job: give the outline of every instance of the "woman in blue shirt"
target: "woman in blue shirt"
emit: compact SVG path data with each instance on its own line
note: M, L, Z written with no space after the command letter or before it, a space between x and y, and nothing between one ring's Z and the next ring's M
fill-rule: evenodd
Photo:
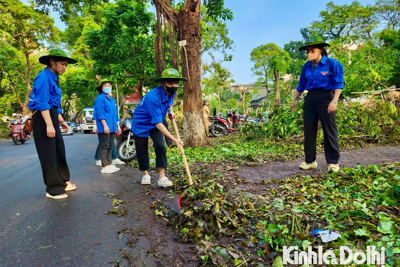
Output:
M318 128L318 120L320 120L323 129L325 154L326 160L329 165L328 170L336 172L340 169L338 163L340 156L338 135L336 123L336 113L338 100L344 85L344 76L343 67L341 63L334 59L328 58L328 54L324 47L329 46L320 36L315 36L310 38L309 42L298 50L305 50L309 59L303 66L299 82L292 105L292 110L296 111L297 100L304 90L308 91L303 108L304 133L305 139L304 147L305 157L305 161L299 167L303 169L317 168L316 155L316 144Z
M115 87L115 83L108 79L101 80L97 89L100 93L97 97L94 104L94 113L93 119L96 120L96 125L99 139L101 147L100 154L101 162L103 167L100 173L106 174L110 174L120 170L119 168L112 164L112 149L115 139L116 132L121 133L120 122L118 114L117 104L111 95L112 87Z
M76 186L70 183L70 174L66 159L64 141L59 127L59 123L67 131L69 127L62 117L60 105L62 93L58 83L58 76L64 73L68 64L73 64L78 62L74 59L68 58L64 51L58 49L54 49L49 52L49 55L43 56L39 58L39 62L47 66L47 67L35 77L33 87L30 96L28 108L32 110L34 138L36 148L41 165L43 174L44 182L46 186L46 197L53 199L62 199L69 196L64 192L75 190Z
M186 79L181 77L176 69L167 69L162 72L161 78L154 81L162 85L155 88L148 92L142 99L140 103L136 108L132 117L133 131L135 138L135 142L137 157L139 164L139 168L143 173L141 184L151 184L150 177L148 171L150 168L149 164L148 147L148 137L152 138L156 155L156 166L159 170L159 178L158 185L164 187L169 187L174 184L165 176L165 170L167 167L166 150L164 142L164 136L168 138L178 146L183 145L182 141L173 137L163 123L163 121L166 117L167 112L169 112L169 118L173 120L174 116L172 110L173 102L176 91L178 90L180 81L186 81Z

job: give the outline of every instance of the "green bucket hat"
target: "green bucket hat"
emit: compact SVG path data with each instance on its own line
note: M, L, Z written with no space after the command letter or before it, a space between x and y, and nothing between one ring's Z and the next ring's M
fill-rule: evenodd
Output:
M74 64L78 62L77 60L73 59L68 57L64 51L60 49L52 49L51 51L50 49L49 55L46 55L39 58L39 62L46 65L49 65L50 59L51 58L61 58L68 61L69 64Z
M154 83L159 83L163 80L175 80L186 81L188 80L180 76L179 72L175 69L171 68L168 68L163 71L160 78L154 81Z
M305 45L299 48L299 51L306 50L308 46L323 46L321 47L327 46L331 46L323 40L323 38L317 35L313 35L315 36L311 36L308 41Z
M103 84L108 83L110 83L114 89L116 87L116 83L110 79L109 78L105 78L103 79L99 82L98 87L96 87L97 90L101 92L102 90L102 88Z

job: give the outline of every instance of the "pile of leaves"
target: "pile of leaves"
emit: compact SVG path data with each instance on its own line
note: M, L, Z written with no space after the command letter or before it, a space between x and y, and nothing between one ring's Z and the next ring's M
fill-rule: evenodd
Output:
M365 107L358 103L351 103L346 106L342 103L339 104L337 115L337 120L339 139L343 147L361 147L370 144L398 144L400 141L400 121L398 120L400 112L393 104L380 101L373 104L372 108ZM300 104L296 112L292 112L290 105L283 105L283 106L275 108L269 117L268 123L263 124L260 128L250 125L244 129L244 132L258 138L265 137L271 140L300 141L304 141L303 128L303 112ZM322 145L323 139L323 133L320 129L317 142Z
M265 186L269 193L258 196L245 192L238 193L231 190L227 192L218 177L212 176L185 190L181 196L183 209L180 214L165 210L163 211L177 231L177 237L180 241L198 243L198 254L205 265L231 266L245 264L249 266L282 266L282 246L297 246L304 251L310 246L323 246L324 250L330 248L338 255L340 245L346 245L353 250L364 249L368 246L385 247L388 266L400 264L400 258L395 254L400 252L400 163L384 166L359 167L355 169L344 169L338 173L330 173L314 177L307 177L294 176L285 180L266 182ZM341 238L327 244L309 234L313 228L318 229L339 231Z

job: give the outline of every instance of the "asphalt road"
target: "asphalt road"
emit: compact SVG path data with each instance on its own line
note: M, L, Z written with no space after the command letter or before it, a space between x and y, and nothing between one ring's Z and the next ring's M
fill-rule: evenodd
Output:
M100 167L95 166L93 159L98 140L96 135L92 134L87 135L79 133L72 136L64 136L66 147L67 159L71 174L71 182L77 184L77 190L68 193L69 197L62 200L54 200L46 198L42 174L33 139L29 140L23 145L16 145L10 140L0 140L0 266L111 266L111 262L122 259L116 249L124 246L124 242L118 238L117 232L120 228L121 219L114 215L104 215L105 212L112 209L112 199L99 193L117 193L120 189L121 175L100 175Z

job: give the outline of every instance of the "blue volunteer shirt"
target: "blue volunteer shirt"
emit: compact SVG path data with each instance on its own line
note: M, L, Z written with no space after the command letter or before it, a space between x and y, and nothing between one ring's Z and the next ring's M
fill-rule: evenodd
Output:
M51 71L47 68L42 71L35 77L30 97L29 102L28 108L32 110L48 110L56 106L59 115L62 111L60 105L62 94L61 90L58 85L58 76Z
M325 90L338 89L344 89L344 76L343 67L341 63L335 59L330 58L330 59L325 56L323 56L320 62L314 67L311 61L309 61L304 64L302 70L297 91L301 93L305 90L321 89ZM332 73L332 77L330 74L328 59L330 62Z
M118 113L117 105L113 97L109 96L109 97L104 93L100 93L95 100L94 106L93 119L95 119L98 133L104 133L104 127L101 121L104 119L106 123L109 128L110 133L117 133L117 122L120 121Z
M154 129L158 123L162 123L164 118L165 118L169 108L173 105L174 99L175 94L167 96L162 85L153 89L147 93L136 108L133 115L132 119L133 129L132 129L135 136L142 137L147 137L150 135L150 131Z

